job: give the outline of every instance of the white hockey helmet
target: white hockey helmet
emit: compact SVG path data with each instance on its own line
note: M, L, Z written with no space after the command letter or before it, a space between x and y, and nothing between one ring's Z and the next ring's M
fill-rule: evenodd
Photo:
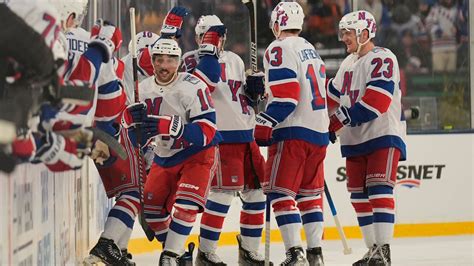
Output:
M158 54L179 56L178 57L178 61L180 61L182 53L182 51L178 44L175 40L171 39L166 39L162 38L158 40L157 40L152 47L151 52L152 55Z
M143 48L150 47L158 40L160 36L157 34L150 31L144 31L136 34L136 47L137 51L139 51L143 49ZM128 47L129 54L130 53L132 53L132 43L130 40Z
M304 21L305 16L302 7L296 2L280 2L273 10L271 14L270 24L269 27L274 31L274 26L276 22L279 28L279 32L274 32L273 32L276 37L278 37L281 31L294 29L298 30L302 30L302 26Z
M65 22L69 16L69 15L74 13L75 15L75 20L74 18L75 25L81 25L84 18L87 13L88 0L49 0L50 3L56 8L60 15L60 19Z
M195 35L200 36L207 32L211 26L219 26L224 25L219 18L215 15L204 15L199 18L195 27Z
M363 30L367 30L369 35L369 39L374 38L376 33L376 22L374 16L368 11L361 10L359 11L355 11L347 14L342 17L339 23L339 40L342 40L342 36L341 34L342 30L347 30L354 29L357 37L360 37L363 31Z

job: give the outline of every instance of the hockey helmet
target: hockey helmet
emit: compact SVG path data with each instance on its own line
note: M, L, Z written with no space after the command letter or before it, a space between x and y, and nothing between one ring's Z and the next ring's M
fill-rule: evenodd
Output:
M136 34L136 47L137 51L139 51L147 47L151 47L159 38L159 35L156 34L150 31L144 31ZM129 54L130 53L132 53L132 43L130 40L128 47Z
M270 24L269 26L272 30L275 36L278 37L281 31L286 30L296 29L301 31L304 20L305 15L301 6L296 2L280 2L273 10L271 14ZM275 22L278 26L278 32L274 32L274 28Z
M60 15L60 19L65 22L66 21L70 14L74 13L75 15L74 21L75 25L81 25L84 18L87 13L88 0L49 0L50 3L56 8Z
M367 30L369 35L369 39L374 38L376 33L376 22L374 16L368 11L361 10L359 11L352 12L343 16L339 23L339 40L342 40L342 30L347 30L354 29L357 37L360 37L363 31L363 30Z
M178 61L180 61L182 53L181 49L176 41L172 39L168 39L162 38L156 41L153 45L151 51L153 56L154 55L158 54L171 55L178 56Z
M211 26L219 26L224 25L219 18L215 15L204 15L199 18L195 27L195 32L197 36L200 36L207 32Z

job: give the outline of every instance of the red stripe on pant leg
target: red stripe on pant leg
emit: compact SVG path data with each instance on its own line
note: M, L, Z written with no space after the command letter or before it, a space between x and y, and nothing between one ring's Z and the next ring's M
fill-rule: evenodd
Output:
M208 213L205 211L202 216L201 220L201 224L211 227L211 228L222 229L225 217L218 216Z
M298 202L297 206L300 211L306 211L315 209L319 209L323 210L322 201L322 197L320 197L318 198L313 200L309 200Z
M358 213L363 213L372 212L372 206L369 202L359 203L360 202L356 203L352 202L352 204L357 214Z
M377 198L375 199L370 199L370 204L371 204L373 208L379 208L394 209L395 203L393 198Z
M262 211L261 213L255 214L249 214L245 212L241 212L240 220L240 224L247 225L263 225L264 221L264 212Z

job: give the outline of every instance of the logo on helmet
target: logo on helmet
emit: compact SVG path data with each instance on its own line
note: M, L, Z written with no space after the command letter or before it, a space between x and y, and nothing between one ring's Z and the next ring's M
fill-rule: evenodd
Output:
M279 26L287 26L288 16L285 12L284 10L278 10L277 12L277 16L276 20L279 21L280 21ZM280 19L281 16L281 21Z

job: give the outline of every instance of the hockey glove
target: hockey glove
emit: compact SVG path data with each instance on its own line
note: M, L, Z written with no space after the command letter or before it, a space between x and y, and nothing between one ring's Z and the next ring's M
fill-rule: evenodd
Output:
M116 27L110 23L106 21L99 19L93 27L91 31L91 40L89 43L89 47L98 47L103 50L104 54L103 55L103 62L106 63L112 58L113 52L119 49L122 42L122 35L120 29Z
M260 112L256 117L256 126L255 128L254 135L256 143L260 146L269 146L273 143L272 136L272 132L274 127L278 125L278 123L275 119L263 112Z
M87 148L80 145L73 140L51 132L46 132L46 134L37 141L37 151L33 161L37 163L40 162L47 164L49 169L54 172L63 171L80 168L83 163L82 157L87 153Z
M226 28L224 25L214 26L210 27L206 33L204 33L198 51L199 58L205 55L213 55L217 57L218 57L219 50L219 46L221 39L225 36L226 32Z
M53 130L55 124L59 122L57 117L59 110L48 103L44 103L40 108L39 112L39 116L40 120L38 126L38 130L43 133L47 131Z
M142 102L138 103L134 103L127 106L123 112L121 122L122 126L127 129L143 122L147 114L147 107L146 103Z
M29 132L26 136L22 137L18 137L11 143L12 154L22 162L27 162L31 160L35 154L36 150L36 144L34 136Z
M329 138L330 142L334 144L335 143L337 142L337 136L335 132L331 131L329 131Z
M178 7L173 7L168 13L164 20L161 30L160 34L162 38L166 38L168 39L173 38L173 37L177 39L181 37L182 32L181 31L182 24L183 22L183 18L189 14L189 12L186 8L177 6Z
M344 126L346 125L350 125L351 121L351 119L349 115L347 107L343 106L340 106L334 114L330 116L330 120L329 129L330 132L336 132Z
M245 92L252 101L255 102L265 93L264 76L264 72L258 72L247 76L246 81Z
M148 139L157 136L169 136L173 138L179 138L182 136L184 129L184 125L181 117L177 115L171 116L160 116L148 115L143 122L142 126Z

